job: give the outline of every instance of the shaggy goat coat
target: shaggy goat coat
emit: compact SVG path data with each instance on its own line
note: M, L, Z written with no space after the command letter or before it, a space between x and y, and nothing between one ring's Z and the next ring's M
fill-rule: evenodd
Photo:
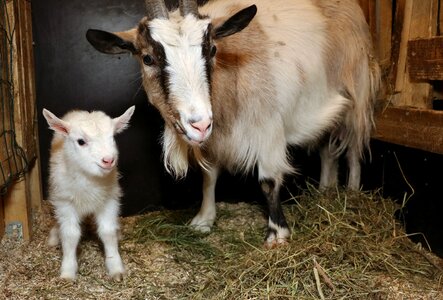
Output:
M266 240L269 247L284 241L290 234L277 196L285 174L295 171L289 162L287 150L289 144L305 147L320 145L322 162L321 187L335 185L337 180L337 157L346 151L350 170L348 186L358 190L360 183L360 160L369 141L373 123L373 107L380 76L379 67L373 57L369 30L361 10L355 0L277 0L273 1L259 0L217 0L209 2L197 10L195 1L180 1L180 9L169 13L161 1L147 0L147 15L136 28L125 32L109 33L97 30L89 30L86 37L98 50L107 53L130 51L136 55L142 66L143 84L151 103L159 110L166 124L162 140L165 166L169 172L178 177L186 175L190 161L195 160L203 167L204 175L202 208L191 224L204 231L209 230L215 220L214 188L219 170L226 169L232 172L248 172L257 167L259 178L268 201L270 221Z

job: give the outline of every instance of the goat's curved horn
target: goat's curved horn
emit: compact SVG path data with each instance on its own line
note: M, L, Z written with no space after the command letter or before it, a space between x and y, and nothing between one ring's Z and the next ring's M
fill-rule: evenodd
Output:
M196 16L198 15L198 8L197 1L195 0L179 0L179 4L180 14L183 16L185 16L189 14L192 14Z
M155 18L168 19L168 10L163 0L145 0L146 12L146 14L149 20L151 20Z

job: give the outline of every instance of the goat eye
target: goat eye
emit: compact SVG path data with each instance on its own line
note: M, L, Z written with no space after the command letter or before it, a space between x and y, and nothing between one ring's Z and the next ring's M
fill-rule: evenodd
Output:
M143 63L148 66L152 65L154 62L154 58L153 60L152 56L148 55L145 55L143 58Z
M217 48L215 48L217 47L213 45L211 48L210 52L210 56L211 58L215 56Z
M82 139L78 139L77 142L80 146L82 146L86 144L86 142Z

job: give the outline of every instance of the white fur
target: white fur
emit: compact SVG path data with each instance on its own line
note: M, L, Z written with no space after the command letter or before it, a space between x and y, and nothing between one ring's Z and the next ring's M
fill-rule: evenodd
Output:
M206 100L210 97L208 85L206 83L205 64L202 59L202 34L206 29L211 20L207 19L200 20L191 15L181 18L178 17L178 11L171 15L169 19L176 19L172 22L164 19L154 19L150 24L153 39L162 43L169 63L166 69L170 75L170 101L174 101L177 110L180 114L180 123L186 131L188 140L197 144L203 141L210 135L210 130L203 136L191 126L192 120L212 120L212 112L211 103Z
M112 119L102 112L71 111L60 119L50 112L44 109L43 114L51 128L55 131L52 142L50 157L49 199L54 208L57 225L51 230L48 241L48 245L55 246L61 240L63 255L60 278L72 280L76 279L78 267L76 253L81 234L80 224L86 216L93 215L97 224L98 234L103 243L105 252L105 262L109 275L116 279L121 279L124 272L124 266L118 251L118 228L119 200L122 194L118 181L117 161L118 153L113 135L126 129L135 107L131 107L120 117ZM113 158L112 164L106 164L104 160ZM79 140L83 140L86 144L80 145Z
M287 240L290 236L290 230L287 228L283 228L275 224L274 223L270 218L268 221L268 228L275 230L276 232L275 234L273 233L269 235L265 241L265 247L269 249L278 246L278 245L287 243Z
M209 232L215 221L216 214L215 203L215 187L217 179L218 173L219 172L217 168L213 168L203 173L203 199L200 211L192 220L190 224L192 226L197 230L203 232Z

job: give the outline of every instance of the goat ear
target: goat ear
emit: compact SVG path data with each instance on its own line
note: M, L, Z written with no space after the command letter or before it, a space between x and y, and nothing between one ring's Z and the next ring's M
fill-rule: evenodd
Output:
M51 112L49 110L43 109L43 115L45 118L50 128L51 129L65 136L69 135L70 128L69 123L62 120L57 117Z
M238 12L232 16L220 26L214 29L213 39L217 39L222 38L236 33L242 30L248 26L250 22L254 17L256 15L257 9L256 5L252 5Z
M129 122L134 112L135 108L135 106L132 106L124 112L121 116L113 119L114 126L115 130L114 128L115 133L119 133L123 131L129 126Z
M95 49L101 52L109 54L116 54L123 53L127 52L136 53L136 49L134 45L135 40L136 36L136 29L132 29L127 31L112 33L100 30L92 29L88 29L86 36L87 39Z

